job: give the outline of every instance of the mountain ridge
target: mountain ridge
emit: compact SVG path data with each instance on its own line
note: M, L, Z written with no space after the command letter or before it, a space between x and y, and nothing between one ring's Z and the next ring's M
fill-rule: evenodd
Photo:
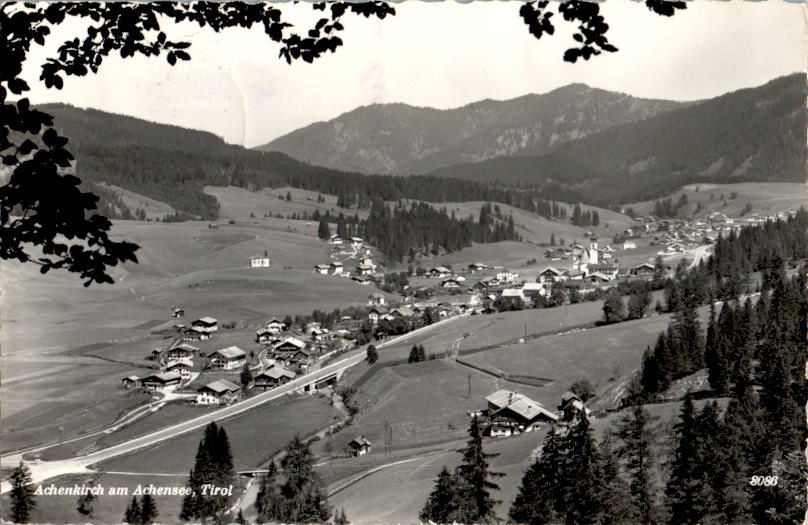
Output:
M361 106L327 121L317 122L289 133L255 149L266 151L280 151L307 163L363 173L398 174L420 174L460 162L483 160L506 154L542 154L558 143L576 139L617 124L636 121L692 103L639 98L575 83L541 94L528 94L505 100L486 99L449 109L414 106L402 103L373 104Z

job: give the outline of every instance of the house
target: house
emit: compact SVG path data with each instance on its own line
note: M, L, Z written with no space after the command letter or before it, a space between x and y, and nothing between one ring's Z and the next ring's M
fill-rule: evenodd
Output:
M488 435L499 436L517 434L523 432L529 432L544 422L554 422L558 420L558 415L544 407L539 403L521 394L502 389L490 395L486 399L488 405L487 414L489 427L485 430Z
M617 266L605 264L590 264L587 270L587 274L591 275L595 273L599 273L607 277L608 281L614 279L617 275L619 269Z
M637 247L635 242L630 240L625 240L622 244L622 248L623 250L627 250L636 249L636 246Z
M169 373L158 373L142 378L140 381L141 385L146 389L155 391L172 390L181 384L182 380L181 376L179 374Z
M269 344L273 342L277 339L277 335L272 331L265 328L263 328L256 331L255 341L260 344Z
M368 306L385 306L385 297L382 293L375 292L368 297Z
M218 323L217 319L210 317L202 317L192 322L191 325L192 328L198 328L209 333L216 332L218 329Z
M374 267L372 266L367 265L359 264L356 268L355 274L358 276L368 276L372 274L374 270Z
M633 274L638 277L649 278L654 276L656 270L654 265L647 263L643 263L633 268Z
M526 297L536 297L540 295L546 295L546 292L544 284L537 282L527 282L523 284L522 289L523 295Z
M327 242L332 245L336 246L340 246L344 243L341 237L335 234L332 234L328 240Z
M190 341L203 340L207 340L211 338L211 332L204 328L195 326L184 329L183 334L183 340Z
M172 309L172 318L179 318L183 317L185 313L184 309L177 307Z
M301 340L294 337L288 337L273 347L272 351L273 353L292 352L296 352L306 348L306 343Z
M198 353L199 349L191 345L184 343L178 345L171 348L165 352L164 362L167 364L176 361L181 362L185 362L189 361Z
M265 250L263 255L255 255L250 258L250 268L266 268L270 267L270 258L267 251Z
M441 287L448 289L457 288L461 287L461 283L456 279L455 278L451 278L445 280L441 282Z
M555 282L562 275L562 271L558 270L553 267L548 267L539 274L537 281L543 284L547 284Z
M264 325L264 329L265 329L274 334L277 334L281 332L286 328L285 324L276 318L273 318Z
M350 242L351 240L351 245L355 248L361 247L364 242L364 240L360 237L351 237Z
M332 262L330 265L329 269L331 274L336 275L342 275L344 270L343 265L341 262Z
M368 313L368 320L373 324L377 324L380 319L388 313L388 310L384 307L375 307L371 309Z
M488 266L483 263L477 262L476 263L472 263L468 265L468 269L471 273L475 273L475 272L484 270L488 268Z
M313 267L314 272L325 275L329 273L330 267L330 265L322 264L318 264Z
M366 286L372 284L373 280L370 276L366 275L356 275L352 277L352 280L357 282L362 285Z
M262 372L254 377L254 389L267 390L287 383L296 377L295 373L280 366L275 365Z
M164 367L162 371L164 372L178 374L184 380L189 379L191 375L192 365L186 362L178 361L174 361Z
M376 266L371 258L367 256L361 256L357 261L358 265L370 267L371 267L374 271Z
M287 363L297 366L305 370L315 361L315 358L312 351L306 349L302 349L298 351L293 353L283 360Z
M564 422L569 422L577 420L582 412L589 416L590 410L584 406L584 404L580 397L573 392L567 391L562 396L560 405L557 407L562 414L561 419Z
M360 436L353 439L348 445L352 452L353 456L361 456L367 454L371 451L371 442L364 436Z
M427 275L431 278L438 278L443 279L449 277L451 274L451 270L443 266L437 266L439 267L434 267L430 269Z
M227 380L223 379L207 384L197 389L196 403L204 405L229 404L238 400L241 388L237 385Z
M499 282L504 283L510 283L514 281L518 278L518 274L510 270L502 270L496 274L496 278Z
M210 360L210 367L216 369L231 370L245 366L246 360L246 354L243 350L236 346L231 346L226 348L215 351L208 355L208 359Z
M521 288L507 288L502 291L501 298L511 297L518 298L525 302L526 298Z
M131 388L136 387L140 385L140 377L133 375L126 377L121 380L122 384L125 388Z
M600 272L596 272L588 274L587 279L591 282L597 285L608 283L611 279L610 277Z
M393 309L388 313L388 317L392 318L401 317L410 317L416 315L414 310L411 307L405 306L399 307Z

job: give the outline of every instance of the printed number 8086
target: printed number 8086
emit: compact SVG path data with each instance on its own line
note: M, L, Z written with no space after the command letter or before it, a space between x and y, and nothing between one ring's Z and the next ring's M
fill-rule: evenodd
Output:
M749 482L750 486L776 486L778 482L778 476L752 476Z

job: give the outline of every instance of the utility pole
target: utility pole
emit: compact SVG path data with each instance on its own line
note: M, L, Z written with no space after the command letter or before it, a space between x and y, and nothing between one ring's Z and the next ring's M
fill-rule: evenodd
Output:
M64 428L63 425L59 425L58 428L58 429L60 433L60 443L63 442L63 432Z
M468 391L467 396L470 400L471 396L471 374L469 373L467 374L468 384Z

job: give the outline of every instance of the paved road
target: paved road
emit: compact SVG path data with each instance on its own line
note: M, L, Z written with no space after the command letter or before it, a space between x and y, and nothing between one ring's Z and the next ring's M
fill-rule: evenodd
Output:
M211 422L218 421L239 414L290 393L357 364L366 358L366 349L360 348L348 354L345 358L292 380L286 384L250 398L201 416L119 444L86 455L58 461L32 461L27 464L31 471L32 482L36 484L51 478L67 474L89 472L91 465L159 443L205 426ZM377 346L381 347L392 344L403 338L430 331L455 319L466 316L463 314L416 330L402 336L392 338ZM19 463L19 453L1 458L0 462L4 466L12 467ZM10 484L4 481L0 487L0 495L11 489Z

